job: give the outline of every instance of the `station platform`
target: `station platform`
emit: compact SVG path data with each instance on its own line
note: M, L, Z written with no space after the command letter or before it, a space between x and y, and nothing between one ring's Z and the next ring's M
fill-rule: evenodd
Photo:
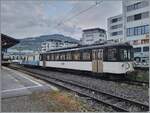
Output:
M33 93L34 92L41 92L54 90L58 90L57 88L50 84L38 79L32 77L28 75L17 71L6 67L2 67L2 73L1 71L2 77L1 76L2 85L1 89L2 89L1 93L2 99L7 98L19 96L29 95Z

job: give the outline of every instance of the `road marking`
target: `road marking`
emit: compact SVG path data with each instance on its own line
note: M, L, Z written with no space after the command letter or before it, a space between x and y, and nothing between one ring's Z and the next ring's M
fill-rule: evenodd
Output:
M19 74L20 72L15 71L17 72L15 73L18 73L19 76L28 80L39 86L41 86L43 85L39 83L29 78L28 78L26 74L22 73L20 74L24 74L26 76L23 76Z
M35 86L25 87L13 89L7 90L3 90L2 93L7 92L16 91L21 90L25 90L31 88L42 87L37 85Z
M26 79L39 86L41 86L43 85L27 77L27 74L22 73L11 69L5 67L4 69L13 71L15 73L21 77ZM22 74L26 76L19 75Z
M48 86L55 91L59 91L57 90L59 89L51 85L46 85Z
M39 83L39 82L43 83L41 82L45 83L47 83L39 79L37 79L37 81L32 80L29 75L26 74L12 69L6 67L2 68L13 72L16 74L16 75L26 79L34 83L35 85L36 83L36 85L25 87L17 88L13 89L3 90L2 93L14 91L22 90L26 90L30 88L34 88L43 86L44 85ZM50 87L52 90L58 91L59 90L55 87L51 85L47 84L46 86ZM18 80L12 76L11 77L17 82L19 82L19 80Z

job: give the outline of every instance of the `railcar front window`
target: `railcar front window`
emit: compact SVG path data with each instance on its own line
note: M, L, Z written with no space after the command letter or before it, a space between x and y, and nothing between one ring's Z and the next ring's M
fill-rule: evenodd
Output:
M124 49L120 49L120 59L123 60L128 60L128 55L127 50Z
M129 49L120 49L120 60L123 61L127 61L131 60L131 50Z

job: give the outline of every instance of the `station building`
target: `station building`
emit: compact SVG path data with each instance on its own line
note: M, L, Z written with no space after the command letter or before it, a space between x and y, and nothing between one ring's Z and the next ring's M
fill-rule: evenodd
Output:
M82 37L80 40L81 41L81 45L90 45L95 43L98 42L106 41L107 40L106 31L104 29L98 28L90 28L92 29L87 29L83 30Z
M132 46L133 44L134 50L134 58L137 63L147 65L149 64L149 41L150 35L149 37L150 29L150 0L123 0L122 3L123 12L122 15L118 15L113 17L108 18L108 39L118 39L123 38L121 39L125 42L129 42ZM111 22L112 22L115 17L121 18L122 16L122 22L121 20L119 24L123 24L121 25L124 27L116 28L117 31L119 29L123 31L121 35L112 36L112 28L113 27Z
M9 61L9 55L7 55L7 49L17 44L18 42L19 44L19 40L13 38L7 35L3 34L1 34L1 60L0 61L3 61L0 63L4 64L7 63L8 59Z

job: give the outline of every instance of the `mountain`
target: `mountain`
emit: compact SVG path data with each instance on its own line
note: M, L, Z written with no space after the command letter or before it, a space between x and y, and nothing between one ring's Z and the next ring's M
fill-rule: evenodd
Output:
M53 40L51 39L56 40L67 41L76 43L80 43L78 42L80 41L73 38L69 37L59 34L55 34L51 35L44 35L37 37L32 37L21 39L20 38L20 43L16 45L9 49L25 50L31 50L35 51L39 49L41 47L41 43L48 40Z

